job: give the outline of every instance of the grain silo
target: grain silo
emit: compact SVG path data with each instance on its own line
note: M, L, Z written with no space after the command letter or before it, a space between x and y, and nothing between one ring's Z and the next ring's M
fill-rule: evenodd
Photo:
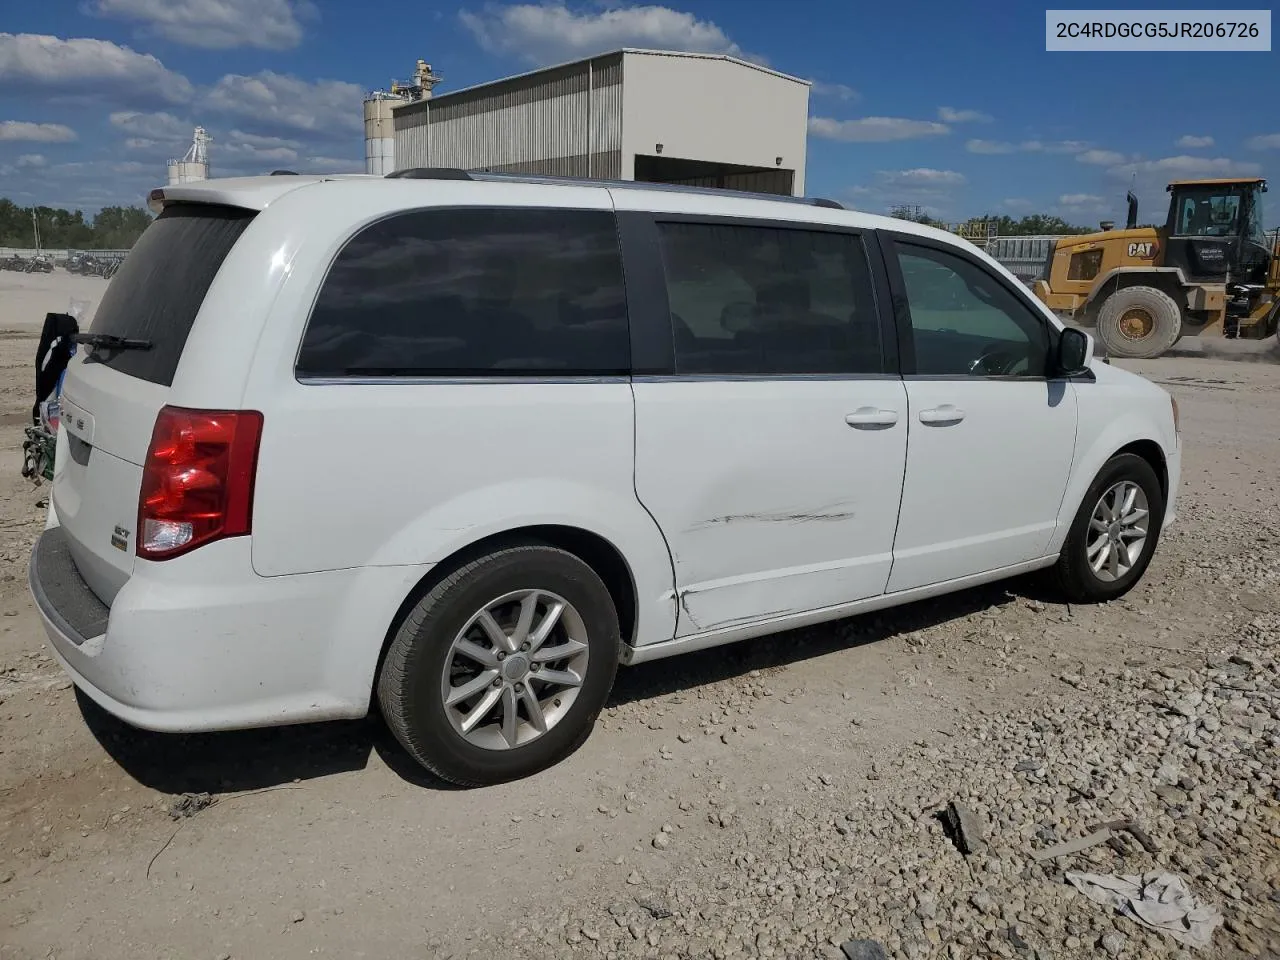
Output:
M381 176L394 171L394 133L392 108L394 104L404 102L404 98L376 90L364 100L365 150L365 173Z
M434 73L427 62L419 58L416 65L414 79L407 83L393 81L389 91L378 90L369 93L364 101L365 155L367 174L383 176L395 170L395 141L393 109L398 105L430 98L432 89L442 78Z
M205 180L209 178L208 144L212 141L203 127L195 127L192 145L181 159L169 159L167 181L169 185Z
M452 92L391 104L395 134L394 168L441 167L575 177L591 177L716 187L801 196L804 190L809 82L726 55L626 49Z

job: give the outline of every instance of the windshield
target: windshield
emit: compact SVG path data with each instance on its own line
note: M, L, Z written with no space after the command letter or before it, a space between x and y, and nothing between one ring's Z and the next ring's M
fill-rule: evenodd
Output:
M1178 189L1175 198L1173 231L1176 236L1191 237L1233 237L1261 232L1260 208L1248 202L1251 194L1254 201L1260 200L1260 191L1254 187L1235 184ZM1247 217L1247 222L1242 224L1242 216Z
M1247 215L1248 219L1244 233L1247 238L1262 245L1267 246L1266 223L1264 215L1264 194L1260 189L1253 192Z

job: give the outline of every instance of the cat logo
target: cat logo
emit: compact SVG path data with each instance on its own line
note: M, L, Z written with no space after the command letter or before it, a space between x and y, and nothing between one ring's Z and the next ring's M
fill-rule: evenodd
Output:
M1133 242L1128 245L1127 253L1129 258L1146 259L1154 259L1156 252L1157 245L1153 242Z

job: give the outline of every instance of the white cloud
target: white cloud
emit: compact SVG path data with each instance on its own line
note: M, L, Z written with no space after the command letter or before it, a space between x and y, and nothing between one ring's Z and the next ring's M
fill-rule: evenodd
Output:
M1089 149L1090 144L1084 141L1069 140L1065 141L1052 141L1030 140L1015 142L978 139L971 139L966 142L966 150L971 153L988 155L1009 154L1022 152L1031 153L1041 153L1064 154L1080 153Z
M820 138L849 142L884 142L908 140L948 134L951 128L938 122L888 117L868 117L852 120L839 120L822 117L811 117L809 121L809 133Z
M1228 158L1212 158L1187 155L1180 155L1153 160L1136 161L1111 167L1108 172L1119 180L1131 176L1179 178L1246 176L1257 175L1262 171L1257 163L1239 161Z
M0 123L0 141L65 142L76 141L77 135L71 128L61 124L51 123L42 123L8 120Z
M994 119L991 115L977 110L969 109L958 109L946 106L938 107L938 118L945 123L990 122Z
M110 156L96 160L55 163L38 154L30 154L19 158L12 166L0 167L0 175L5 178L3 192L25 204L35 204L84 210L89 215L104 206L118 204L141 206L145 204L147 192L164 181L164 163L135 166L126 162L124 157Z
M1280 133L1261 135L1250 138L1247 144L1251 149L1280 149Z
M250 133L237 129L232 129L227 136L229 142L234 142L260 149L286 149L299 150L303 147L299 141L275 136L266 136Z
M175 42L208 49L247 47L281 50L297 47L303 38L302 20L316 16L316 7L308 0L96 0L89 9L98 15L145 23L144 34L155 34Z
M299 173L364 173L364 161L358 160L318 156L313 156L304 158Z
M1023 198L1007 198L1000 201L999 206L1010 211L1015 212L1026 211L1032 209L1034 205L1030 200Z
M480 13L461 11L458 19L484 49L495 54L514 56L537 65L577 59L625 47L648 48L726 54L760 62L764 59L744 52L716 23L699 19L692 14L658 5L616 7L593 13L572 11L561 2L553 1L539 4L522 3L505 6L489 5Z
M1054 141L1029 140L1021 142L1017 146L1018 150L1024 152L1040 152L1054 154L1075 154L1089 149L1091 145L1087 142L1074 140Z
M193 95L193 87L186 78L168 69L155 57L108 41L86 38L62 39L49 35L0 33L0 88L11 94L34 92L90 98L108 98L145 101L185 102Z
M878 171L872 183L848 187L840 193L852 208L870 211L889 212L900 206L918 207L931 216L945 219L950 215L956 191L967 183L967 177L956 171L921 167L911 169Z
M194 125L166 112L145 113L136 111L118 111L110 114L109 120L112 125L124 131L149 140L180 140L192 137Z
M1018 152L1019 144L1003 141L998 141L979 139L969 139L965 145L967 151L971 153L987 155L1007 154Z
M1166 207L1165 186L1173 180L1221 177L1252 176L1262 173L1260 165L1225 157L1215 158L1185 154L1149 160L1137 160L1108 168L1107 173L1116 183L1130 185L1138 197L1162 210Z
M856 90L844 84L823 82L814 80L811 87L812 95L830 97L848 102L861 99L861 94Z
M364 90L355 84L331 80L306 81L294 76L265 70L253 76L229 74L221 78L209 92L205 102L210 108L240 117L245 123L266 130L284 128L318 134L333 140L340 140L363 128L360 109Z
M1108 166L1123 163L1126 159L1125 155L1118 152L1100 149L1091 149L1077 154L1076 160L1088 164L1102 166Z
M221 160L229 156L232 166L241 166L248 161L277 164L284 163L292 164L298 160L298 154L296 150L284 147L272 148L259 148L241 144L228 144L217 152L217 159Z
M1181 137L1176 141L1176 145L1180 147L1192 149L1210 147L1214 145L1215 141L1212 136L1199 136L1187 134Z
M125 140L125 147L134 150L150 150L160 145L158 141L152 139L142 138L129 138Z
M1058 203L1065 207L1093 207L1103 203L1105 199L1097 195L1082 193L1075 194L1066 194L1059 196Z
M956 171L927 168L916 168L896 171L882 171L879 176L886 185L898 187L912 187L941 188L961 185L967 182L965 176Z
M211 164L217 176L243 176L264 174L276 169L287 169L302 173L363 172L365 161L359 156L359 139L341 131L335 139L329 130L301 131L296 139L247 131L234 128L225 134L215 134L214 143L210 148ZM350 158L328 155L325 151L341 152L347 149L352 150Z
M298 160L301 143L280 138L256 135L233 129L217 152L218 159L229 157L231 166L242 166L243 162L286 163L293 164Z

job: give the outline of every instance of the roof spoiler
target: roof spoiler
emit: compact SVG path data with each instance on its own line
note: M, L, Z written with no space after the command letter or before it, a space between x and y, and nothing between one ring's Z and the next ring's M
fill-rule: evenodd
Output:
M465 180L473 179L467 171L458 168L438 167L419 167L402 169L386 174L384 178L407 179Z

